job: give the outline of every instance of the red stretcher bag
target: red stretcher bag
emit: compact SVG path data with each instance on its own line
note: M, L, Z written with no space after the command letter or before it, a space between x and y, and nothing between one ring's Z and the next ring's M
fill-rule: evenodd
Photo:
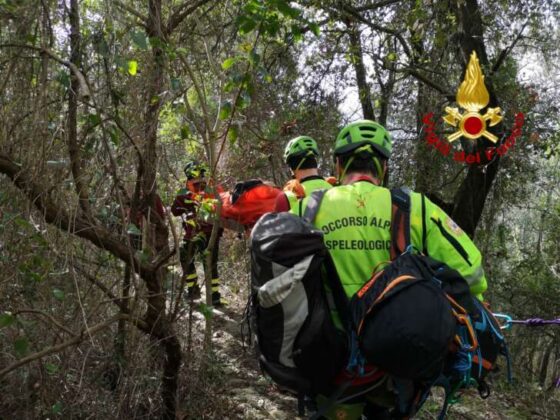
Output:
M268 212L274 211L276 198L282 191L281 189L264 183L262 180L255 179L235 184L233 191L220 193L222 204L221 217L225 219L230 219L248 228L252 227L261 216Z

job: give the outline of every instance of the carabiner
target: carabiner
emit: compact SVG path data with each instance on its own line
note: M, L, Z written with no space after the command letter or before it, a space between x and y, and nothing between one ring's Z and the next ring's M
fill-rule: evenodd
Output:
M493 315L495 318L504 320L504 324L499 326L501 330L506 330L511 328L512 324L512 317L508 315L504 314L497 313L493 313Z

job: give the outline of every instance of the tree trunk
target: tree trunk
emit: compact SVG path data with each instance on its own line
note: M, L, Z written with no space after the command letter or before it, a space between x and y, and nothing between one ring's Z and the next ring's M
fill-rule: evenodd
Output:
M466 176L459 188L454 198L453 208L451 215L456 222L468 235L472 237L480 220L486 199L499 168L500 156L496 155L491 162L486 162L487 165L470 165ZM482 69L489 69L489 63L484 42L483 23L477 0L464 0L456 2L454 9L459 25L459 38L461 50L466 67L472 51L476 51ZM484 80L490 96L489 107L496 107L500 105L494 90L492 80L488 77ZM478 139L478 150L493 144L486 140ZM488 130L501 137L502 124Z
M68 101L67 140L67 145L71 163L71 167L73 179L78 196L79 204L85 215L89 215L89 199L86 185L85 185L81 168L81 158L80 147L78 143L77 121L78 96L80 88L80 83L74 72L71 72L71 81ZM78 0L71 0L69 12L70 30L70 62L80 69L81 67L81 41L80 26L79 7Z
M156 202L158 198L156 180L158 160L157 153L157 134L162 93L164 88L165 56L163 48L165 41L163 30L161 0L149 0L149 14L147 24L147 34L154 42L152 46L152 60L145 100L145 118L144 133L145 141L143 151L143 167L141 183L142 196L141 209L146 218L147 230L150 234L145 238L149 249L157 253L166 250L168 238L168 231L163 220L157 212ZM178 378L182 360L181 346L172 325L167 318L165 292L162 286L165 279L165 268L158 268L154 273L141 273L149 292L146 320L152 328L154 338L157 338L164 351L163 376L162 381L163 419L175 419L177 399Z
M367 74L363 59L363 54L361 36L359 29L359 24L355 23L349 26L350 53L356 76L356 80L358 88L359 98L363 112L364 119L375 120L375 116L373 106L370 87L367 81Z

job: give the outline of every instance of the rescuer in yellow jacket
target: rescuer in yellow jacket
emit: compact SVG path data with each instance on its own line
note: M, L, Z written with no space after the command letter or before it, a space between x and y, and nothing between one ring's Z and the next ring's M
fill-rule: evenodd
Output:
M341 185L327 191L322 200L314 222L315 226L323 231L325 243L333 260L346 295L350 298L370 279L374 268L390 260L391 230L391 191L381 185L392 149L391 137L384 127L374 121L362 120L351 123L343 128L337 137L334 149L337 172ZM419 251L446 264L457 271L468 281L471 293L481 299L487 285L482 266L481 254L472 241L443 210L419 193L410 192L410 230L411 244ZM335 419L342 415L349 419L360 418L366 402L359 404L348 404L335 406L326 417ZM367 418L384 418L382 412L366 413ZM304 198L301 204L304 210L309 198ZM371 405L367 409L376 408Z
M292 211L299 205L298 200L309 195L315 190L331 188L332 185L319 175L317 159L319 155L318 147L316 141L310 137L306 136L299 136L289 141L285 148L284 155L284 159L286 163L290 168L293 174L294 178L285 185L283 194L278 195L275 205L275 212Z

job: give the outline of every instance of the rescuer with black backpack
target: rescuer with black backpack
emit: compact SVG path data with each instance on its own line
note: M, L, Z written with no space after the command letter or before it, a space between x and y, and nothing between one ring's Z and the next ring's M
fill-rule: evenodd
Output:
M305 375L304 363L299 367L297 359L305 347L298 343L306 337L313 341L322 336L317 345L334 353L332 367L342 368L340 373L324 370L319 385L298 388L316 397L320 408L315 417L358 419L363 414L372 418L383 418L391 407L393 417L404 417L414 414L432 385L452 378L457 354L476 351L477 341L469 314L474 313L472 295L481 301L486 285L480 253L467 235L438 207L422 195L401 189L392 191L380 186L391 151L391 138L382 126L372 121L358 121L345 127L337 137L334 152L341 186L327 191L315 192L303 200L304 219L290 237L283 236L296 221L288 215L265 215L255 227L252 237L254 309L263 369L279 384L286 362L292 365L293 372L313 383L313 375ZM305 286L311 272L316 274L313 284L321 283L326 286L318 289ZM341 340L332 339L342 330L348 338L346 347ZM323 316L325 301L331 313L331 323ZM313 237L317 238L313 246L300 239ZM273 334L264 320L278 328ZM330 347L320 344L329 340L333 342ZM295 326L289 335L286 326ZM317 270L318 263L327 268ZM284 341L291 334L293 341ZM291 304L284 300L289 295Z

